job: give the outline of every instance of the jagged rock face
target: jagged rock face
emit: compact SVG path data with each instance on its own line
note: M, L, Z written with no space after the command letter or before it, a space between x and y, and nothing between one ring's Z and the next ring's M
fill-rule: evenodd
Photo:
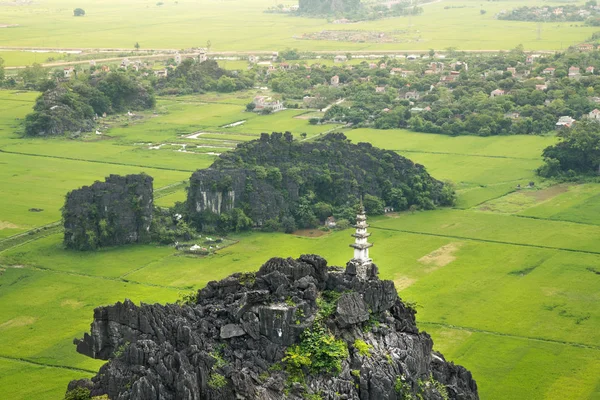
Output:
M150 228L153 212L153 178L144 174L123 176L111 175L103 182L97 182L92 185L68 193L63 211L64 231L64 243L67 248L82 250L91 250L99 247L132 243L141 243L150 240Z
M107 394L112 400L197 399L218 400L251 399L301 399L317 394L323 399L399 400L420 394L423 399L443 399L433 379L443 386L450 399L478 399L477 387L469 371L444 360L442 355L432 350L433 342L428 334L417 330L414 311L401 302L392 281L380 281L375 274L363 280L339 267L328 267L325 259L315 255L303 255L298 260L274 258L265 263L256 274L235 274L219 282L211 282L198 293L197 303L192 305L135 305L130 301L96 309L90 333L75 342L80 353L99 359L110 360L91 381L71 381L70 389L79 386L91 388L92 396ZM314 324L322 306L321 297L337 293L337 302L323 323L330 332L348 346L348 356L342 360L340 373L306 373L303 384L290 382L283 359L289 346L302 340L302 333ZM370 346L369 355L355 348L357 339Z

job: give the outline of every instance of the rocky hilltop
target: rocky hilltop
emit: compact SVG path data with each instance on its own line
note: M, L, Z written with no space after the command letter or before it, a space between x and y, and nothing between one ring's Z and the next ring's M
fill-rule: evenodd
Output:
M188 218L199 228L218 225L223 219L223 215L229 215L229 219L238 218L234 214L237 209L250 218L255 226L263 226L269 223L281 223L290 218L300 227L313 227L319 225L317 207L322 206L330 209L335 217L351 219L345 211L352 215L360 197L365 196L397 210L407 209L413 205L418 208L431 209L439 205L451 205L455 197L452 188L431 177L422 165L416 164L392 151L379 149L368 143L353 144L341 133L331 133L318 140L310 141L294 141L291 133L261 134L260 139L239 144L235 151L222 154L210 168L196 171L191 177L186 205ZM368 209L371 214L376 210Z
M122 176L111 175L103 182L96 182L90 186L86 186L68 193L62 212L64 227L64 243L67 248L81 250L92 250L100 247L133 243L142 243L150 240L150 227L153 216L153 178L144 174Z
M73 381L69 386L70 391L80 390L93 396L107 395L111 400L198 399L261 399L265 400L286 399L390 399L478 399L477 386L469 371L448 361L433 349L432 339L427 333L419 331L415 323L415 311L400 299L393 282L378 279L376 264L363 265L352 259L345 268L328 266L326 260L316 255L304 255L296 259L271 258L255 273L238 273L220 281L209 282L189 304L136 305L129 301L95 309L91 332L76 342L78 352L98 359L109 360L92 380Z

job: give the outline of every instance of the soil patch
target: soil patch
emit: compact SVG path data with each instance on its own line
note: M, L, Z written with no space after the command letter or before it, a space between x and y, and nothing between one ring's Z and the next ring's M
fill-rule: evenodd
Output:
M417 261L430 267L426 269L425 268L425 272L432 272L442 267L443 267L456 260L456 256L453 254L464 244L460 242L455 242L443 246L424 256Z
M0 230L7 229L17 229L20 227L16 225L7 221L0 221Z
M72 299L68 299L61 302L61 304L62 307L69 307L75 309L84 307L83 306L83 302L77 301Z
M402 290L407 288L411 286L416 282L416 279L410 278L406 276L398 276L394 281L395 286L397 290Z
M1 324L0 325L0 330L18 327L27 326L33 324L37 319L38 318L27 316L21 316L16 318L15 318Z
M520 192L529 197L533 197L537 202L541 202L552 198L562 193L566 192L569 188L569 184L558 184L560 185L555 185L546 189L540 190L525 190Z
M301 229L303 230L298 230L293 233L293 234L297 236L308 237L320 237L326 235L330 233L329 231L325 232L318 229Z

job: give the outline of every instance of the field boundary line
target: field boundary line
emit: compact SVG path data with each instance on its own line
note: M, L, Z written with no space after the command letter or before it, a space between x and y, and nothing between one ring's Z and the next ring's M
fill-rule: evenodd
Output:
M406 233L412 234L447 238L463 240L467 240L486 243L509 245L534 248L549 250L564 251L569 252L600 255L600 251L584 250L548 246L522 243L510 242L491 239L485 239L454 235L448 235L435 233L414 231L390 228L379 227L371 223L370 228L388 231Z
M29 364L51 368L64 369L75 371L91 373L96 375L97 371L85 369L83 368L73 367L61 365L52 364L48 364L35 361L24 358L4 356L5 355L0 355L0 360L5 360L13 362L17 362Z
M475 328L465 327L442 323L434 322L424 322L422 321L417 323L420 325L429 325L438 326L451 329L471 332L482 333L492 335L499 336L522 339L536 341L545 342L564 345L576 347L596 350L600 350L600 346L590 345L576 342L562 341L559 340L534 337L523 336L479 329Z
M115 165L133 167L146 168L159 170L163 170L179 172L195 172L195 170L180 169L163 167L155 166L142 165L138 164L130 164L107 161L92 160L59 156L37 154L33 153L28 153L12 151L0 149L0 153L28 156L49 158L65 160L83 162L98 163L100 164Z
M539 161L539 159L537 158L514 157L508 156L493 155L471 154L459 153L445 152L427 151L404 149L389 149L392 151L398 152L421 153L426 154L449 155L463 156L478 157L486 158L509 159L522 160L535 161Z

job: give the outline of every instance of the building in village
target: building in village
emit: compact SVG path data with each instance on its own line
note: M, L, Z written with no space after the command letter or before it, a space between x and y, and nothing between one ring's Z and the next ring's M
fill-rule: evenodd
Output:
M261 111L269 108L272 112L276 112L280 111L284 109L283 103L279 100L274 100L268 96L257 96L253 99L253 103L255 106L254 111Z

